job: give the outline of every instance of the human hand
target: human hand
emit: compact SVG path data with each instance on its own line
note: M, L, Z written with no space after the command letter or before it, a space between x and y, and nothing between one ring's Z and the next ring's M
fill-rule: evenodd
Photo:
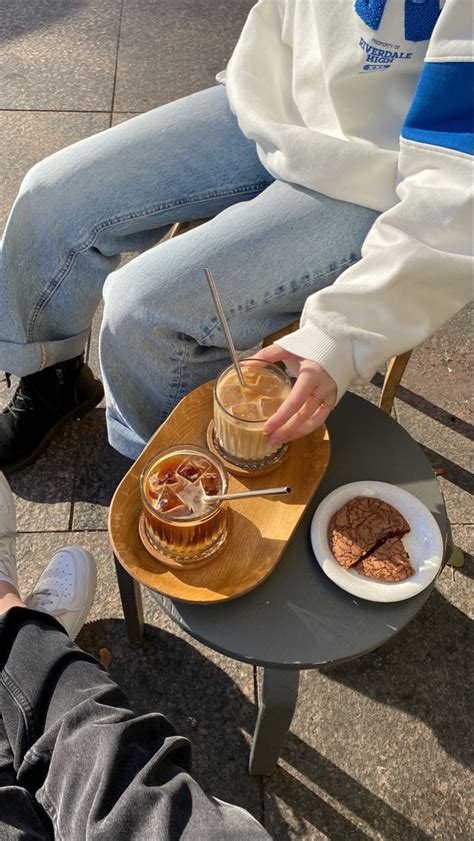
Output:
M274 363L280 361L291 360L297 372L297 379L288 397L273 416L269 418L263 430L272 445L289 442L310 433L324 423L337 399L337 387L335 382L318 363L295 355L285 350L276 343L255 353L252 357Z

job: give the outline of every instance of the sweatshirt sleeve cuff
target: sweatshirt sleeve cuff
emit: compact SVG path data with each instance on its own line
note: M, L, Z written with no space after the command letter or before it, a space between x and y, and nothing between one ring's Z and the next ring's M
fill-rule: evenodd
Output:
M337 403L339 401L347 389L350 383L356 376L353 361L351 339L340 337L336 340L314 325L306 325L293 332L279 339L276 344L288 351L303 358L309 359L318 363L335 382L337 387Z

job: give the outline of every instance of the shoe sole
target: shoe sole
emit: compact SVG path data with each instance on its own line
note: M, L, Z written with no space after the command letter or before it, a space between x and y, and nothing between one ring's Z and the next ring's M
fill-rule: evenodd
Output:
M3 506L0 500L0 540L4 537L12 537L16 536L16 509L13 495L9 485L2 471L0 471L0 496L3 500ZM18 590L19 588L16 564L16 557L13 553L13 570L8 576ZM7 580L3 578L0 580Z
M80 553L81 556L86 558L86 568L88 575L87 585L88 597L76 621L77 626L77 630L73 630L69 635L72 640L76 638L85 623L95 597L97 582L97 569L95 560L93 555L79 546L68 546L63 549L76 553Z
M0 469L0 494L3 498L6 506L6 516L11 518L12 522L12 528L8 531L15 532L16 530L16 509L13 494L2 469Z
M0 467L0 471L7 476L20 471L35 462L39 457L47 448L53 439L62 428L72 421L80 418L98 405L104 397L104 390L101 382L98 381L94 391L87 401L76 407L60 419L48 432L42 440L30 454L19 461Z

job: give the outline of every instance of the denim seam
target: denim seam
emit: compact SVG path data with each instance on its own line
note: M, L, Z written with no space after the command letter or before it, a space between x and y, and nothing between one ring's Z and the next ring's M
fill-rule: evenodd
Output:
M58 813L47 792L45 784L43 784L41 791L42 804L45 810L49 816L51 820L54 825L55 839L58 841L62 841L63 837L59 830L59 825L58 827L59 820Z
M20 712L22 716L29 743L33 744L36 740L36 727L32 707L26 696L8 672L5 667L1 677L1 682Z
M185 346L181 357L179 360L179 364L177 376L177 380L173 395L169 400L166 408L164 412L164 416L167 417L175 406L179 394L180 394L183 375L184 364L188 356L188 351Z
M62 267L43 290L30 316L27 335L29 342L33 342L33 333L37 319L40 313L60 286L72 267L76 256L92 247L97 238L103 230L133 219L146 218L156 213L181 207L192 206L214 199L259 192L266 188L272 182L262 181L255 184L238 187L231 190L213 192L205 196L193 199L181 199L157 205L147 210L145 209L106 220L95 227L87 240L68 253Z
M307 287L312 285L314 281L322 279L350 266L359 261L359 256L355 259L346 261L332 269L321 273L300 284L297 288L291 290L291 292L299 292ZM265 298L258 302L254 302L235 312L226 313L227 321L230 321L237 316L249 312L255 308L260 306L273 300L279 296L277 291L270 296ZM205 346L209 337L213 334L215 330L220 328L220 324L217 318L212 327L196 341L200 344Z

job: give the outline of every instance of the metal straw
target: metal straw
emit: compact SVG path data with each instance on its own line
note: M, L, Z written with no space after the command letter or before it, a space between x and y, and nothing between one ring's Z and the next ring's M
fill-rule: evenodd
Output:
M214 302L219 319L224 333L230 354L241 386L246 387L248 385L244 379L233 341L229 329L213 277L210 269L206 267L204 270L206 277Z
M229 493L217 495L204 495L204 502L211 502L214 500L230 500L269 495L286 494L291 493L291 487L285 486L281 487L262 489L233 493Z

